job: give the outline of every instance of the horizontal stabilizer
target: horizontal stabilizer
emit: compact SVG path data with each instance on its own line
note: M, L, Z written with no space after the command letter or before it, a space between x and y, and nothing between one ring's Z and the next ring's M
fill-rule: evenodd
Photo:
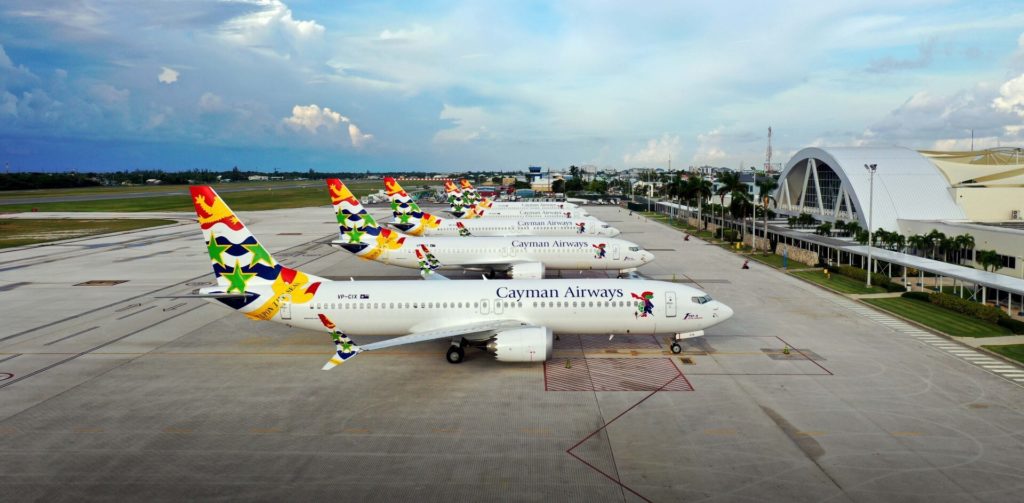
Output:
M189 298L212 299L248 298L256 296L256 293L247 292L245 293L217 293L195 294L174 295L160 296L154 296L154 298Z

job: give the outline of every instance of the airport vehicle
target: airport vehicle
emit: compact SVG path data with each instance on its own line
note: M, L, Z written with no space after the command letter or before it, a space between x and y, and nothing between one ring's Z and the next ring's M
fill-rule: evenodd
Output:
M459 219L472 219L486 216L491 217L551 217L578 218L591 216L581 208L568 206L569 203L538 203L506 202L498 203L486 198L480 198L467 180L461 180L468 186L468 190L459 189L451 180L445 181L445 191L450 207L449 213ZM525 205L556 205L554 206L544 206L530 207Z
M446 357L451 364L464 361L464 347L477 346L504 362L539 362L550 358L554 334L675 334L676 340L702 336L704 329L731 318L733 310L693 287L668 282L641 280L595 279L510 281L504 280L426 281L332 281L280 265L236 216L210 186L192 186L190 190L217 284L201 288L196 296L231 307L254 320L272 321L307 329L327 329L335 344L335 353L322 369L329 369L365 351L440 339L452 339ZM396 335L402 336L360 346L351 337Z
M394 218L388 225L410 235L417 236L516 236L526 235L543 236L593 235L613 237L619 234L618 230L606 223L594 218L569 219L560 217L544 218L516 217L489 217L464 220L444 219L423 211L413 199L393 177L385 177L384 182L386 194L389 198Z
M502 272L514 279L543 279L546 270L583 269L616 270L621 274L629 273L654 259L654 255L633 243L615 238L590 236L554 237L535 236L529 237L419 237L405 236L391 230L380 227L340 179L328 179L329 190L339 226L340 238L332 241L331 245L343 248L361 257L403 267L424 269L424 258L430 259L429 271L452 266L491 273Z

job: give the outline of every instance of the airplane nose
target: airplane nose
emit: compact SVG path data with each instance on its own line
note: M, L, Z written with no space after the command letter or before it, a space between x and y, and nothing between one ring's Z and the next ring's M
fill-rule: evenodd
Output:
M622 232L616 228L612 227L609 231L609 237L613 237L617 236Z
M723 303L716 301L718 305L716 311L720 320L725 321L733 316L734 312L731 308Z
M655 257L654 254L648 251L644 250L642 250L641 255L641 260L646 263L646 262L650 262L654 260Z

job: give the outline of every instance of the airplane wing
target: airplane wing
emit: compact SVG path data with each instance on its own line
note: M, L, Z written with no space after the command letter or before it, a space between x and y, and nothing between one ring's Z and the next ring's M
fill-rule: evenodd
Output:
M472 270L479 269L497 270L502 271L510 269L513 265L522 264L537 263L537 261L520 259L513 259L497 262L490 260L470 261L459 264L461 267Z
M527 326L528 324L515 320L499 320L473 323L414 333L391 339L359 346L359 350L374 350L414 343L460 336L464 336Z

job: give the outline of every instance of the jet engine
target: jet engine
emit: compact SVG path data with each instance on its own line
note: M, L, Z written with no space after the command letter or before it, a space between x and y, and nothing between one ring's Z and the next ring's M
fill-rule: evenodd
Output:
M486 350L495 356L496 360L504 362L537 362L546 361L552 353L553 337L551 329L546 327L530 327L501 331L486 341Z
M544 264L539 262L529 262L531 263L513 264L508 273L509 278L514 279L543 279L545 271Z

